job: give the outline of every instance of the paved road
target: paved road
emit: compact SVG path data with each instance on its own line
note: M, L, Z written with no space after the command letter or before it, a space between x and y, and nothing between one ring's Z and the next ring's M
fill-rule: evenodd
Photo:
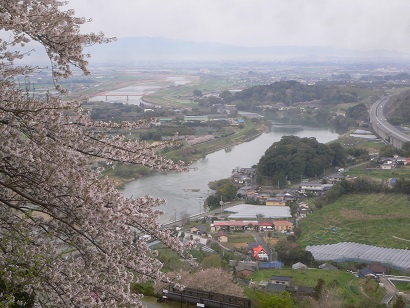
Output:
M257 242L260 243L265 250L266 251L268 252L270 260L269 258L269 260L272 261L276 260L277 256L274 246L266 244L266 243L260 235L259 232L252 232L254 238L256 243Z
M189 217L191 221L210 216L217 216L222 215L224 210L229 207L234 206L234 205L243 203L243 199L238 201L234 201L226 203L221 207L218 207L212 210L207 211L200 213L202 214L197 214ZM181 219L179 220L162 224L163 227L168 228L174 228L182 225L182 221Z
M410 142L410 136L402 132L388 122L385 117L383 110L385 106L388 102L391 97L390 95L379 100L372 105L369 112L370 116L370 122L375 125L389 136L395 139L400 140L404 142Z
M395 299L397 290L393 283L386 277L385 276L381 276L380 278L380 282L382 282L386 290L386 294L380 303L380 304L384 304L387 306Z
M387 292L385 296L380 303L389 306L396 298L399 292L395 286L391 281L391 280L398 281L405 281L410 282L410 277L406 276L381 275L383 276L380 276L380 282L382 282ZM408 299L410 298L410 296L405 294L399 294Z

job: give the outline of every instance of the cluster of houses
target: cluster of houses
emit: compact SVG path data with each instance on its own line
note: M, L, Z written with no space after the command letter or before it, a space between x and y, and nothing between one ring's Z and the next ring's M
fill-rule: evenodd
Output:
M253 221L242 220L225 220L221 221L214 221L210 227L210 231L214 234L214 238L219 242L223 243L228 242L228 237L227 232L236 231L267 231L286 232L290 232L293 228L293 222L286 220ZM210 235L207 226L200 224L201 225L196 225L190 228L190 233L204 237L209 237Z
M300 194L311 193L315 194L320 193L324 193L331 189L336 182L346 178L346 176L340 173L327 177L325 183L319 182L310 182L307 180L303 180L300 185L299 190L294 189L290 189L283 192L279 192L273 187L259 187L255 186L256 172L255 168L238 168L234 169L231 178L234 183L244 185L237 190L237 195L245 199L265 205L279 206L283 206L287 204L287 202L293 202L297 200Z
M293 226L293 222L286 220L280 220L262 221L231 220L227 221L214 221L211 225L211 231L215 232L220 231L237 231L239 230L243 231L247 230L256 231L288 231L292 230Z
M292 221L282 220L246 221L242 220L230 220L226 221L215 221L211 224L210 233L206 225L197 225L190 228L191 234L198 236L204 239L208 239L212 237L220 243L227 243L229 239L228 232L237 231L244 231L248 230L253 231L271 231L274 235L276 232L289 233L293 230L293 225ZM281 268L282 266L280 262L274 262L275 267L272 267L272 262L269 262L272 258L269 250L264 243L254 242L250 242L248 245L247 251L253 260L265 263L268 265L260 265L269 268Z
M256 168L244 168L236 167L232 172L231 178L234 183L237 184L252 185L256 184Z
M380 164L380 168L384 170L391 170L397 167L397 166L410 164L410 158L401 157L397 156L393 156L395 157L384 157L379 159Z
M298 189L291 189L278 193L278 190L273 187L260 187L256 186L256 168L245 168L237 167L232 172L231 179L236 184L243 185L237 190L237 195L248 201L257 202L258 204L270 206L285 206L289 202L297 201L298 197L302 194L310 193L311 194L323 194L330 190L335 183L339 182L343 179L348 180L353 180L356 178L343 174L345 170L339 168L339 172L325 178L324 181L312 182L303 178ZM392 158L381 158L379 168L384 169L394 169L396 166L410 164L410 158L398 157L396 156Z
M295 201L298 197L298 192L292 189L287 191L283 193L277 193L273 187L259 187L246 185L238 189L237 195L247 200L258 202L260 204L276 206L285 206L287 202L291 202ZM271 196L275 194L274 198ZM240 183L239 181L235 183Z
M278 232L285 233L291 233L294 227L294 220L284 219L269 219L265 216L257 219L237 219L215 220L209 225L198 225L191 228L191 233L204 238L212 238L222 244L229 241L228 233L245 231L268 232L276 236ZM256 198L263 204L262 208L269 208L273 209L285 206L291 202L298 205L297 215L299 219L307 216L311 211L308 205L302 202L298 202L298 198L301 191L318 192L324 192L331 188L334 183L344 178L343 174L339 174L327 179L328 184L305 182L301 183L300 192L294 190L278 193L272 198L273 193L265 188L254 189L250 186L245 186L241 188L247 197L252 198ZM248 259L253 261L240 261L234 267L235 276L239 278L247 278L255 272L270 269L280 269L284 266L282 262L274 260L274 251L269 249L263 242L251 242L247 244ZM290 276L273 276L268 280L253 286L253 287L273 293L286 291L297 297L310 296L314 296L314 288L301 285L295 285ZM373 263L367 267L361 269L356 273L360 277L364 277L378 279L378 275L387 271L385 267L379 263ZM252 178L254 173L254 168L238 168L236 173L240 179L239 175L248 178ZM304 264L300 263L293 264L291 269L300 270L304 270L309 268ZM318 267L323 270L338 270L335 266L325 263ZM256 205L246 204L251 207Z

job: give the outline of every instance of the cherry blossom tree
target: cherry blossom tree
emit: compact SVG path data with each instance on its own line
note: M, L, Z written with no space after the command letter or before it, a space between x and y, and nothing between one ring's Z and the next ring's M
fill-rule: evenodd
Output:
M244 291L241 286L234 282L234 279L231 273L221 268L209 268L207 269L201 269L194 271L190 271L182 270L169 274L176 280L181 282L185 287L205 291L219 293L232 296L243 297ZM156 288L159 293L163 288L166 288L170 286L164 283L159 283Z
M87 21L83 18L76 18L72 10L63 10L66 3L55 0L0 0L0 97L0 307L15 304L22 306L92 307L141 306L141 295L130 293L130 282L160 279L166 279L154 252L149 249L146 242L133 238L134 230L139 230L161 241L181 255L185 255L185 247L167 231L160 231L158 218L161 213L156 207L165 201L149 196L131 199L125 198L101 172L87 167L95 159L100 159L148 166L153 169L182 171L185 167L157 155L158 151L168 144L151 144L127 140L122 136L110 136L94 133L96 127L100 130L120 127L137 128L148 124L144 122L119 124L94 122L84 113L79 102L63 102L61 98L65 91L58 85L59 79L71 77L74 66L88 75L87 56L82 49L86 46L111 41L100 34L81 34L79 27ZM50 61L50 67L58 94L53 95L49 93L39 98L17 83L17 76L27 76L40 68L33 66L21 66L18 61L30 55L21 48L32 41L40 43L45 49Z

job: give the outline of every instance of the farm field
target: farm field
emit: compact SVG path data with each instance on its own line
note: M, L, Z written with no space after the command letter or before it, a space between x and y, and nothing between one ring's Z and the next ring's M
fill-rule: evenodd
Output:
M356 128L354 129L349 131L342 136L338 138L338 142L347 147L354 147L359 148L366 149L371 153L378 153L381 148L385 146L385 145L380 139L372 140L368 140L363 138L351 137L350 134L354 134L356 130ZM369 129L364 129L370 131L372 131Z
M309 215L300 222L302 233L298 240L302 246L315 245L330 244L342 242L355 242L364 244L390 248L408 249L410 246L410 230L409 226L410 212L410 200L408 196L396 194L354 194L341 196L336 202L316 211Z
M192 81L182 86L173 86L159 90L154 93L146 95L144 98L145 101L156 104L165 106L184 107L196 107L198 104L192 101L192 94L195 89L201 90L204 94L211 93L217 97L222 91L231 88L235 87L230 83L225 82L222 80L214 78L193 78L191 76L186 78Z
M224 243L224 246L230 249L244 250L244 251L248 248L248 243L256 241L255 240L251 233L237 233L239 234L232 233L234 234L229 234L228 237L229 239L227 243Z
M353 168L349 168L347 174L350 176L363 177L367 177L375 179L387 180L391 178L410 178L410 167L406 166L399 166L396 168L391 170L373 169L366 169L366 165L361 165Z

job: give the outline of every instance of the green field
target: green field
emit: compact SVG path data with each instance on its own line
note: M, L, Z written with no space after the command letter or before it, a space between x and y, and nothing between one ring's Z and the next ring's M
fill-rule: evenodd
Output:
M195 88L191 88L186 86L182 87L170 87L165 89L159 90L152 94L147 95L144 97L144 101L164 106L187 107L196 107L198 103L196 103L191 100L192 92Z
M300 222L302 233L298 241L302 246L313 245L331 244L342 242L353 242L390 248L407 249L410 245L410 230L409 226L410 212L410 199L408 195L388 194L353 194L340 197L336 202L316 211L309 215Z
M339 137L337 141L343 145L347 148L351 147L358 148L366 149L371 153L378 153L380 149L381 148L385 146L385 145L382 141L377 139L373 140L364 139L364 138L351 137L350 135L355 133L356 129L358 128L354 128ZM363 130L367 130L369 131L372 129L367 128Z
M144 97L145 101L156 104L165 106L186 107L196 107L197 103L193 102L192 99L193 91L197 89L203 92L204 95L210 94L216 96L225 90L229 89L233 89L238 88L230 82L226 82L223 80L216 78L202 77L197 80L191 79L191 82L182 86L172 86L155 92Z
M233 243L246 243L253 242L255 241L254 237L250 234L246 234L242 233L240 234L232 234L228 235L228 242Z
M372 280L367 280L355 277L353 274L345 271L328 271L317 269L300 270L286 269L278 269L276 270L266 270L255 272L250 278L258 284L260 281L268 281L270 277L274 275L281 276L288 276L292 277L292 285L299 286L306 286L315 287L319 278L324 279L326 288L337 288L340 297L343 298L345 304L357 304L370 297L375 302L379 302L385 294L384 288L378 288L376 282Z
M409 282L401 281L396 281L392 280L393 283L398 290L402 292L409 292L410 290L410 284Z
M410 167L406 166L399 166L392 170L372 169L366 169L366 164L351 168L350 167L346 173L350 176L363 177L367 177L377 179L387 180L391 178L410 178Z

